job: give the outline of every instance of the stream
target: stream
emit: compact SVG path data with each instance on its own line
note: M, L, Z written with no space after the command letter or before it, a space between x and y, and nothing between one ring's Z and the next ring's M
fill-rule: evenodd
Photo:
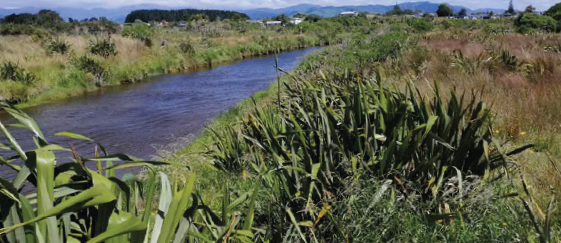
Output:
M124 153L149 160L161 150L172 149L173 145L187 145L183 140L193 138L204 129L205 125L222 113L233 107L256 92L267 89L276 78L275 63L274 56L265 56L226 64L209 69L179 74L157 76L136 84L111 86L83 95L24 109L25 112L35 119L50 143L56 143L68 148L69 141L83 155L91 155L94 148L93 144L52 136L58 132L71 132L83 135L98 141L111 153ZM298 66L307 54L321 50L322 46L278 54L279 67L288 72ZM13 134L25 150L34 148L31 132L17 128L10 128ZM9 180L14 179L15 173L4 165L0 170L0 176ZM4 113L0 113L0 120L4 123L11 123L11 118ZM70 154L64 154L59 163L70 161ZM0 143L6 143L3 134L0 138ZM0 152L4 158L9 157L4 152Z

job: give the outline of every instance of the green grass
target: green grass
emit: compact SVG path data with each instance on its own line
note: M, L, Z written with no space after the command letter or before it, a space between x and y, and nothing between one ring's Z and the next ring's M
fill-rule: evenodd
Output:
M156 29L151 37L156 40L166 40L166 45L161 47L159 42L150 47L144 45L141 40L136 40L116 35L110 41L97 36L95 41L91 40L92 36L73 36L67 45L70 50L66 54L48 55L41 43L24 43L33 46L31 50L25 47L15 48L21 44L21 40L9 39L3 45L23 51L16 52L0 60L11 60L22 64L22 70L37 77L37 81L30 85L20 88L13 86L5 86L0 95L5 100L18 102L20 107L26 107L95 90L100 86L115 85L138 82L143 80L150 76L165 74L184 72L215 66L246 58L276 53L309 47L340 43L343 33L334 34L329 38L318 37L315 32L301 34L289 27L278 31L259 29L246 33L237 33L219 29L221 36L210 38L205 36L205 33L189 32L170 29ZM189 40L192 50L188 53L182 52L181 45L185 40ZM78 60L90 60L87 65L77 65ZM100 67L93 69L88 67L94 65ZM59 41L65 41L62 37ZM32 59L28 57L37 57Z

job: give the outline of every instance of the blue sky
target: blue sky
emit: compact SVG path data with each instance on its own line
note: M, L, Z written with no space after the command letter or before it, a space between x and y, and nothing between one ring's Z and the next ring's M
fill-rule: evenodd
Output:
M12 8L33 6L36 7L47 7L51 6L68 7L78 7L85 8L100 7L111 8L141 4L155 4L173 7L217 8L224 9L236 9L259 8L263 7L272 8L280 8L305 3L327 6L354 5L381 4L387 5L391 4L395 4L395 0L348 0L344 1L338 0L0 0L0 8ZM506 9L510 0L446 0L449 4L465 6L472 9L483 8L501 8ZM527 6L531 4L539 10L545 10L561 0L514 0L515 8L522 10ZM414 0L405 0L399 2L418 2ZM431 2L441 3L445 1L431 0Z

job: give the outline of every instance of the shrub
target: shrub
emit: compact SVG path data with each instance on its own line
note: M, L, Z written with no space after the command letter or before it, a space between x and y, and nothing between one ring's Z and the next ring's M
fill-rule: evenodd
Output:
M526 34L535 31L555 32L557 26L556 21L552 18L548 16L544 16L535 14L522 14L515 20L515 25L517 28L519 33L522 33Z
M483 29L483 31L487 34L505 34L509 32L509 27L503 24L499 24L489 23L488 25L487 23Z
M30 84L34 82L36 80L36 76L30 73L24 69L18 66L20 65L17 64L12 62L8 62L0 66L0 81L5 80L9 80L26 84Z
M71 62L73 66L79 70L92 74L94 77L93 81L96 86L101 86L103 83L104 78L108 75L108 73L101 63L93 58L87 55L84 55L84 56L73 58Z
M152 46L152 41L151 39L153 35L153 31L149 25L145 23L135 23L125 27L122 34L123 36L140 40L144 42L145 42L146 46Z
M275 225L286 225L273 228L281 234L294 222L314 221L327 204L335 208L349 205L336 201L344 198L355 199L357 194L348 194L355 183L360 183L367 178L389 180L387 187L391 184L404 195L406 201L427 204L423 211L431 213L438 212L444 202L459 208L458 200L450 202L447 198L473 196L472 190L450 193L450 187L458 188L458 177L460 188L466 188L469 178L476 178L505 165L503 158L493 147L490 110L474 96L470 98L451 92L448 100L442 97L437 88L433 99L425 98L411 87L405 91L394 88L385 88L381 81L354 79L323 72L321 78L306 80L295 78L294 82L286 83L286 100L277 109L276 105L263 108L255 107L255 111L244 120L240 135L230 129L215 134L214 138L216 151L212 155L216 168L232 173L254 169L271 196L271 205L282 205L288 209L271 207L273 217L267 218L267 211L260 219ZM321 230L332 224L324 222L318 229L318 235L328 238L334 234L343 237L342 232ZM343 212L333 209L334 214ZM369 196L376 194L370 190Z
M406 43L407 43L408 35L404 33L391 33L375 38L369 45L369 49L366 53L366 57L372 61L382 61L388 58L393 58L398 56Z
M116 56L118 53L115 43L112 42L108 39L104 39L100 40L96 39L95 41L90 41L89 44L88 49L90 53L101 56L105 58L113 56Z
M179 45L179 47L182 52L182 53L191 55L196 53L195 47L193 45L190 41L182 41Z
M409 26L407 24L403 23L395 23L390 26L390 30L393 32L407 32L405 31L409 30Z
M70 50L71 45L67 42L61 39L57 38L58 39L54 39L49 42L46 47L46 50L49 55L55 54L59 54L64 55Z
M416 19L412 21L411 27L414 29L419 32L424 32L431 31L434 27L434 25L431 20L423 19Z
M561 3L558 3L556 4L547 10L544 14L545 15L550 17L558 21L561 21Z

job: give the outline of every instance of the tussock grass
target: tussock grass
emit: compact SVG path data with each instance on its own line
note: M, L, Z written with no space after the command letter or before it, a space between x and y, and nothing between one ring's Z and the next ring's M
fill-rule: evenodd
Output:
M561 117L558 112L561 108L561 91L559 87L561 56L550 47L560 41L559 36L547 34L530 36L512 34L495 36L475 31L466 32L463 36L444 36L434 37L420 43L418 48L425 50L423 58L419 60L414 51L405 52L403 56L394 62L383 64L388 77L405 77L416 82L424 91L429 90L433 81L445 89L454 88L462 92L478 92L486 103L490 104L495 114L495 134L504 141L514 141L514 144L540 144L539 149L528 151L516 159L534 194L545 204L553 194L557 200L561 199L561 195L557 189L561 182L561 176L555 168L559 166L560 130L559 121ZM423 92L429 96L431 92ZM456 54L461 52L462 56Z

